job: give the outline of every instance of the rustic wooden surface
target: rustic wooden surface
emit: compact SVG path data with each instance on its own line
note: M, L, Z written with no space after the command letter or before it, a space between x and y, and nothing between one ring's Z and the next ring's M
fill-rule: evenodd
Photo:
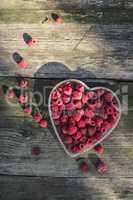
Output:
M68 78L72 77L77 78L96 78L92 80L98 84L107 85L117 91L121 100L123 110L121 121L116 129L107 140L102 143L106 148L106 152L101 158L110 165L108 173L101 175L96 172L93 165L90 162L91 172L88 174L82 174L76 162L65 154L57 140L51 126L46 130L40 128L28 117L23 112L19 105L15 107L10 106L6 101L2 93L0 99L0 200L32 200L36 199L40 200L45 199L51 200L56 199L91 200L110 200L133 199L133 139L132 135L133 127L132 121L133 117L133 81L133 72L132 68L133 62L133 4L132 0L108 0L104 1L92 0L10 0L3 0L0 5L0 85L5 84L11 85L15 84L15 78L19 74L30 78L31 88L42 90L42 85L51 85L52 88L59 79L52 78ZM24 70L20 69L15 63L11 57L14 52L20 53L23 57L29 61L29 67ZM26 32L30 34L38 40L37 44L33 49L26 46L21 36ZM61 15L63 22L61 25L56 25L52 20L42 23L47 15L51 20L51 13L56 13ZM38 145L41 149L41 154L38 156L32 156L31 148ZM93 151L89 153L89 158L95 155ZM128 99L128 112L126 112L127 104Z

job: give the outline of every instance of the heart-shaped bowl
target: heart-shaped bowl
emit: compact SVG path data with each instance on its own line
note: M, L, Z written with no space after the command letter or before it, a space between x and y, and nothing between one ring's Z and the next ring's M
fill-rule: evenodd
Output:
M91 88L81 81L76 79L69 79L61 82L56 85L52 90L49 97L48 106L50 117L53 127L58 139L65 151L69 156L74 157L78 156L95 147L99 143L109 136L111 132L115 129L120 119L121 115L121 105L119 99L115 93L111 90L105 87L97 87Z

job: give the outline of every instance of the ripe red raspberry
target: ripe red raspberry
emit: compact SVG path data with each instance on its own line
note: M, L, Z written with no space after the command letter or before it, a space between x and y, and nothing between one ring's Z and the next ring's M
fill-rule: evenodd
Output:
M99 97L103 95L104 94L104 90L102 89L98 89L96 93L97 93L97 97L98 95Z
M58 111L58 106L53 104L51 106L51 110L54 112Z
M66 84L68 85L65 85L63 89L63 93L68 96L70 96L72 93L72 86L70 84Z
M112 102L113 98L113 95L110 93L106 93L104 96L105 101L108 102Z
M82 104L80 100L74 100L73 103L76 109L81 109L82 108Z
M104 147L100 144L98 144L98 145L94 147L94 150L99 154L103 154L104 152Z
M89 127L87 131L89 136L91 137L95 134L96 130L96 128L94 127L90 127L90 129Z
M90 126L91 120L90 118L85 118L85 124L88 125L89 124Z
M87 133L87 129L86 128L82 128L81 130L80 128L80 133L81 131L82 135L86 135Z
M48 122L44 119L42 119L39 123L39 124L42 128L46 128L48 126Z
M77 88L76 86L76 90L81 91L79 92L84 92L84 88L85 89L83 84L79 83L81 84L78 84Z
M96 125L99 127L101 127L103 123L103 119L99 118L97 118L96 121Z
M89 138L87 141L87 144L89 147L93 145L94 141L93 138Z
M28 96L24 95L20 95L19 97L19 101L22 105L23 104L28 102Z
M107 121L104 121L102 125L102 127L107 129L111 128L110 125L111 124Z
M14 93L12 89L9 89L7 92L6 97L10 99L12 99L14 97Z
M82 98L82 92L78 91L74 91L72 94L72 99L75 100L81 100Z
M53 104L59 106L59 107L63 105L63 102L61 98L58 98L57 100L53 102Z
M68 128L64 126L65 127L61 127L63 128L61 129L63 134L65 135L68 134Z
M97 107L97 103L91 103L90 102L89 107L91 110L95 110Z
M28 85L28 81L24 79L20 81L19 86L22 88L26 88Z
M82 99L82 103L84 104L88 102L88 98L89 99L87 94L83 94Z
M41 121L42 117L43 116L39 113L36 113L33 117L33 118L37 123Z
M67 115L63 115L60 120L60 122L64 124L65 123L67 122L68 118L68 116Z
M77 131L77 127L75 126L72 126L68 127L68 134L70 135L74 135Z
M78 140L83 143L85 143L87 141L87 137L85 136L82 137Z
M65 95L64 94L62 98L64 103L66 104L70 102L70 96Z
M107 115L112 115L114 111L112 107L107 107L106 110Z
M64 139L64 143L68 145L71 144L72 144L73 140L71 136L66 136Z
M90 120L90 124L91 126L95 126L96 124L97 123L93 120Z
M26 60L22 59L18 64L19 67L23 68L27 68L29 64L28 63Z
M114 111L112 115L112 118L115 119L118 117L118 112L116 111Z
M81 118L84 114L84 110L82 109L78 110L74 113L74 118L76 122L80 121Z
M66 108L69 112L70 111L74 110L75 107L73 103L71 102L67 104L66 103Z
M24 112L30 115L32 112L32 108L31 107L27 107L23 109Z
M87 107L85 110L85 116L89 118L93 118L95 115L95 114L91 109L90 111Z
M77 126L80 128L84 128L85 126L86 125L84 120L82 118L81 120L77 122Z
M103 163L99 163L97 166L97 171L101 173L107 172L108 171L108 167L107 164Z
M57 16L55 20L55 23L58 25L62 23L62 20L60 16Z
M28 46L33 47L35 45L36 41L36 40L32 38L30 39L26 42Z
M73 134L73 138L78 140L79 139L82 137L82 133L79 131L78 130L74 136Z
M107 129L103 127L100 129L101 134L102 133L106 133L107 131Z
M60 111L64 111L65 109L65 105L63 104L58 107Z
M88 99L91 99L93 96L94 98L95 92L93 91L89 91L88 93L87 91Z
M80 167L81 171L85 173L89 172L89 165L85 162L81 162Z
M57 112L52 112L52 118L55 120L60 118L61 113L59 111Z
M72 116L70 117L69 118L69 123L71 126L75 126L75 122L76 124L74 117Z
M61 95L59 91L57 90L55 90L53 91L51 96L52 100L58 100L56 99L60 98Z
M79 147L75 146L74 147L73 146L71 150L72 152L73 153L79 153L80 151Z
M54 120L55 125L58 125L56 126L60 125L60 120L58 119L56 120Z
M96 103L96 108L101 108L103 104L103 101L97 100Z

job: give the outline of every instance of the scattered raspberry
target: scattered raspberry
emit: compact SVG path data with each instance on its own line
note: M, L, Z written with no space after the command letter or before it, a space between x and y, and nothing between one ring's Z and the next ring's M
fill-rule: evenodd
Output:
M28 97L25 95L20 95L19 100L20 103L23 104L27 103L28 101Z
M37 123L41 121L42 117L43 116L39 113L38 113L34 115L33 118Z
M98 144L99 145L95 146L94 150L99 154L103 154L104 152L104 147L102 145Z
M104 163L100 163L97 167L97 171L101 173L107 172L108 170L108 166Z
M42 128L47 128L48 124L48 122L44 119L42 119L39 123Z
M19 67L23 68L27 68L29 64L28 63L26 60L22 59L18 64Z
M7 92L6 97L10 99L12 99L14 97L14 93L12 89L9 89Z
M22 88L26 88L28 85L28 81L24 79L20 81L19 86Z
M30 115L32 112L32 108L31 107L27 107L23 109L24 112Z

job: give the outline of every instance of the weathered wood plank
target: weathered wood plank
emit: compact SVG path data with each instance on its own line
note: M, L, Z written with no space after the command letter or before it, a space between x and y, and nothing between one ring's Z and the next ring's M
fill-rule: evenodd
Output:
M0 164L0 174L29 175L64 177L70 176L73 177L90 177L96 173L92 165L92 172L87 175L82 174L78 168L77 163L66 155L56 138L51 126L47 129L44 130L40 128L34 123L30 117L29 118L18 108L20 107L13 108L8 105L6 109L6 103L2 109L0 121ZM101 85L107 86L115 91L120 92L120 98L123 106L123 101L128 101L127 108L130 111L127 114L123 109L123 115L120 122L118 127L108 139L104 143L106 147L106 153L102 157L104 161L108 163L110 168L109 172L102 177L110 176L111 177L119 176L120 177L133 177L133 161L132 159L133 155L133 151L132 147L133 141L132 133L133 127L132 121L133 117L132 104L133 95L132 92L133 84L125 82L105 81L92 80L92 82L86 80L90 86ZM36 79L34 90L38 89L41 93L41 88L50 84L50 89L60 80L56 79L47 80L49 79ZM38 145L41 149L41 153L38 157L31 155L31 148ZM13 77L10 84L10 79L3 78L1 84L5 83L4 79L5 79L7 84L13 85ZM1 101L2 108L3 105L4 97Z
M13 76L17 73L21 73L22 75L34 77L35 72L37 77L67 77L75 75L82 77L88 77L90 74L99 78L108 78L133 79L133 72L132 68L133 62L132 56L133 52L133 25L95 25L83 24L85 25L70 23L72 24L57 26L52 24L38 25L39 24L29 25L20 24L12 25L13 24L8 25L4 24L0 26L0 74L2 75ZM12 58L12 54L17 50L24 58L28 60L30 64L28 68L24 70L19 68L14 62ZM36 38L37 38L38 42L35 48L31 49L26 46L23 41L22 36L24 32L27 32ZM52 63L48 65L44 65L50 62L58 62L56 63ZM65 64L65 66L58 65L60 64Z
M101 179L103 178L98 179L97 177L90 177L89 179L79 178L81 179L75 178L64 178L42 177L21 177L11 176L13 177L5 176L0 176L0 189L1 187L0 194L1 200L10 200L14 199L15 200L37 200L35 199L41 200L45 199L52 200L57 200L61 199L66 200L70 199L75 200L91 200L95 199L100 200L120 200L125 199L132 200L133 196L132 187L133 189L133 180L131 179L122 178L120 179L116 177L112 179L113 178Z

